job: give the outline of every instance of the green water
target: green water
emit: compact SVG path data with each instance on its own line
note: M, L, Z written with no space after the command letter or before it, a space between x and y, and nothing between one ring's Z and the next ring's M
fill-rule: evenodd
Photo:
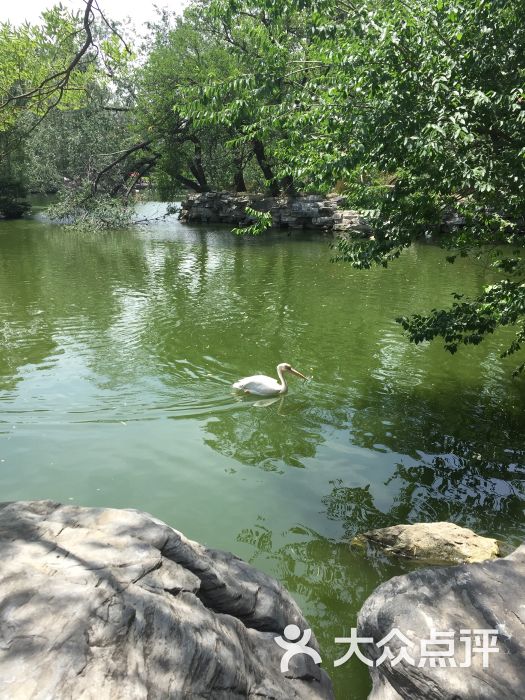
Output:
M79 504L138 508L151 512L206 545L230 550L278 578L297 598L321 643L325 665L334 680L338 698L365 699L369 688L367 669L357 661L333 669L333 661L345 653L333 638L347 635L364 600L380 582L404 570L400 565L351 550L347 542L360 530L402 522L447 519L516 544L525 535L524 442L525 381L511 379L512 361L502 361L498 354L509 336L496 336L481 346L450 357L436 344L420 348L407 343L393 319L398 315L449 303L451 290L475 292L490 279L486 269L464 260L449 266L440 250L430 245L415 246L391 268L362 272L331 263L327 238L275 235L262 239L238 239L223 228L191 228L173 220L144 229L83 236L37 220L0 223L0 500L50 498ZM292 377L289 394L269 404L233 396L229 385L236 379L254 373L274 374L275 365L284 360L314 378L307 385Z

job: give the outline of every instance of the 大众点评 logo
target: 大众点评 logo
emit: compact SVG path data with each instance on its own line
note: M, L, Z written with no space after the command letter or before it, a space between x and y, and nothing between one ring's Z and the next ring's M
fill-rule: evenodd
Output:
M311 629L305 629L301 637L301 630L296 624L290 624L285 628L283 632L285 639L280 636L274 638L276 642L285 652L282 657L280 667L282 673L287 672L290 659L297 654L305 654L311 658L315 664L320 664L322 659L319 653L314 649L307 646L310 641L312 633Z
M427 666L434 667L467 668L471 666L474 655L481 654L483 669L489 666L489 654L500 651L497 645L498 629L461 629L458 637L461 647L457 657L456 636L455 630L446 630L442 631L431 629L429 637L421 640L417 643L411 640L398 629L394 628L383 638L376 643L372 637L358 637L357 628L351 628L350 637L335 637L335 644L347 644L348 648L345 654L333 662L334 667L341 666L354 656L370 667L378 666L388 659L393 667L402 661L420 668ZM315 664L320 664L322 660L320 654L314 649L308 646L312 636L312 629L305 629L303 634L297 625L291 624L284 629L284 637L274 637L275 641L285 652L281 660L281 671L286 673L291 658L299 653L311 657ZM380 654L373 658L364 655L360 648L359 644L372 645L381 650ZM389 645L394 639L396 644Z

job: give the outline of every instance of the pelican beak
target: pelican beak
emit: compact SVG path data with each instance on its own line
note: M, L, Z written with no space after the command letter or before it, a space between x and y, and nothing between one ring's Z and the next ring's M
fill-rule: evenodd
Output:
M303 380L307 380L307 377L298 371L293 368L292 367L289 371L296 376L297 376L303 379Z

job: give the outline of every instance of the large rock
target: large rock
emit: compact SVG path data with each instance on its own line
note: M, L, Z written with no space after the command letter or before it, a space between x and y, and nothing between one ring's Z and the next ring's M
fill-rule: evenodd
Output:
M412 559L435 563L479 562L496 558L500 555L499 545L497 540L478 535L471 530L449 522L435 522L433 523L418 523L410 525L398 525L369 531L357 536L354 541L358 543L366 541L380 547L387 553Z
M208 698L227 700L242 698L309 699L332 698L329 678L307 655L294 656L287 674L280 673L281 650L273 640L287 624L309 627L296 604L277 582L230 554L206 548L145 513L135 511L65 506L47 501L0 504L0 697L12 700L110 699L117 700Z
M525 685L525 544L508 557L488 562L414 571L407 575L395 577L375 590L362 607L358 620L358 637L372 637L374 644L363 644L361 648L369 658L377 661L383 649L376 644L396 628L407 637L408 644L396 636L387 644L395 657L404 646L415 662L402 661L392 665L388 659L372 668L373 689L368 700L523 700ZM443 657L444 667L433 667L424 650L447 651L448 644L425 647L424 641L431 637L432 631L453 634L453 657ZM483 653L474 650L468 665L468 638L474 649L482 642L486 636L486 646L499 649L485 653L487 666L483 668ZM479 632L485 630L498 630L494 635Z

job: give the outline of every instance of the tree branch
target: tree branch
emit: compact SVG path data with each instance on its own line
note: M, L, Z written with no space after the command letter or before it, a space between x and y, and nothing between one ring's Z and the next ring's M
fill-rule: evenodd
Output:
M94 195L97 191L101 178L114 167L120 163L133 153L142 149L144 149L152 143L153 139L150 138L127 149L117 158L99 172L92 184L92 192Z
M91 24L93 17L92 7L94 0L86 0L86 7L83 19L83 26L85 34L85 40L82 46L65 69L57 72L46 78L36 87L24 93L8 97L0 106L0 110L4 109L11 104L15 102L39 95L42 97L48 97L56 91L59 91L59 99L54 106L60 101L66 88L72 73L88 50L93 44L93 37L91 28ZM54 80L56 84L51 84Z

